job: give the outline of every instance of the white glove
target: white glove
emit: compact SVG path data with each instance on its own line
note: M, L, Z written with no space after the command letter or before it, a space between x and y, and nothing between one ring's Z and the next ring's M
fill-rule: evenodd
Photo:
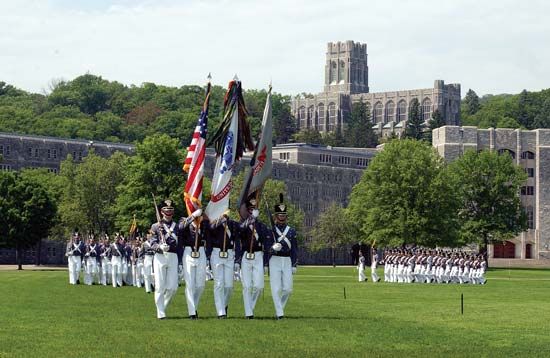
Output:
M161 244L160 247L163 252L168 252L170 247L168 244Z
M234 266L234 270L235 272L239 272L240 270L240 265L239 263L235 263Z
M202 215L202 209L198 208L200 209L198 209L191 214L194 218L196 218Z
M275 243L272 247L273 250L277 252L278 252L282 249L282 245L279 243Z
M292 267L292 274L295 275L297 271L297 267Z
M268 266L264 266L264 274L267 275L268 273Z
M256 218L259 216L259 210L257 209L253 209L252 211L252 215L255 219Z

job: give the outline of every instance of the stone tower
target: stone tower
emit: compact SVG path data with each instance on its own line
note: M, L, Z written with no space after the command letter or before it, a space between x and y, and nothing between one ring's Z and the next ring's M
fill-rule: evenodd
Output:
M325 70L325 79L324 92L352 94L369 92L368 81L367 45L352 41L330 43L329 41L327 48Z

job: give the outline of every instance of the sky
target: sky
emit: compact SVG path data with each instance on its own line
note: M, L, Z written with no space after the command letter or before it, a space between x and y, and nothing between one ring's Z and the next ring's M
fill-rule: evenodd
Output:
M524 89L535 91L550 87L550 1L476 0L282 0L272 1L250 0L88 0L0 0L0 80L31 92L47 93L56 80L69 80L88 72L112 81L138 86L145 82L174 86L205 83L208 72L212 73L213 83L224 86L237 74L245 89L263 89L272 81L275 92L293 95L301 92L318 93L323 89L326 46L328 42L351 40L367 44L370 92L431 88L435 79L462 84L462 97L470 87L479 94L517 93Z

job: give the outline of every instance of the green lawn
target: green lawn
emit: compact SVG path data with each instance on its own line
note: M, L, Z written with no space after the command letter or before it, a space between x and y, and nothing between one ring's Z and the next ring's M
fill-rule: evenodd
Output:
M37 357L186 356L216 356L220 357L268 355L277 357L296 356L343 356L435 357L530 356L550 357L550 270L492 270L488 272L488 284L484 286L460 285L358 283L355 268L300 268L295 278L294 292L287 307L285 320L276 322L267 277L265 294L256 307L256 320L244 320L240 285L237 284L227 321L216 320L212 291L212 282L208 282L199 310L201 319L193 322L188 319L183 286L167 311L169 320L156 320L153 296L135 287L69 286L66 271L0 271L0 357L22 356ZM464 315L460 313L460 294L464 294Z

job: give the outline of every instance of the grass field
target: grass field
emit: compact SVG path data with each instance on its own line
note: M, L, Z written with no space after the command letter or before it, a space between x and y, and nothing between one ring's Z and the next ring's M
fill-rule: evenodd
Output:
M550 270L490 270L487 275L489 280L486 286L365 283L356 282L355 268L316 268L300 267L295 279L294 292L287 307L285 320L276 322L267 279L265 294L256 307L256 320L244 320L241 290L237 283L227 321L216 320L212 291L212 282L208 282L199 310L201 319L193 322L188 319L183 286L167 312L169 320L156 320L153 297L134 287L70 286L66 271L0 271L0 357L22 356L29 357L213 356L224 357L261 355L279 357L293 356L324 357L377 356L400 357L481 357L485 356L550 357ZM464 315L460 311L460 295L464 294Z

